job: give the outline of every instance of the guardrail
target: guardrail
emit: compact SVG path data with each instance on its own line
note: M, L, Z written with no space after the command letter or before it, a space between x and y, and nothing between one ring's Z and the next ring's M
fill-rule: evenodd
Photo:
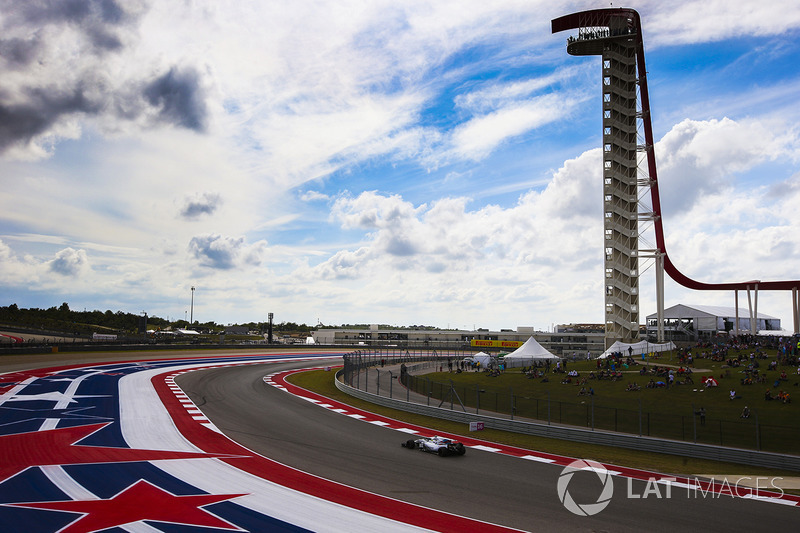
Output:
M510 419L434 406L412 401L407 393L405 399L381 396L379 387L375 394L346 384L341 378L344 374L343 368L336 373L335 382L337 389L351 396L382 406L422 415L468 424L472 422L483 422L485 428L495 429L543 437L600 445L619 447L643 451L682 456L690 456L704 459L795 471L800 471L800 456L789 455L727 447L663 439L604 431Z

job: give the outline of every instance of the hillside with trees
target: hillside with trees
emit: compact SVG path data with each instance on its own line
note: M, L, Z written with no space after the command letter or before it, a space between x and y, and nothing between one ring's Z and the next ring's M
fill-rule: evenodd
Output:
M190 328L210 334L224 332L226 326L211 322L189 324L186 320L169 321L163 318L119 311L73 311L65 301L59 306L46 309L32 308L26 309L14 304L0 308L0 325L16 328L83 336L95 333L134 334L141 332L142 328L149 330L164 330ZM306 325L292 322L273 324L273 332L284 334L309 334L314 328ZM266 332L268 327L267 322L251 322L238 325L247 327L249 331Z

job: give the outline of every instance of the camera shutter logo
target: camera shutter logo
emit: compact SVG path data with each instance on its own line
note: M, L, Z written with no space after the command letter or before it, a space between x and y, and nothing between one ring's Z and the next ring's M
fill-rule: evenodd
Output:
M557 492L560 500L566 509L575 514L581 516L592 516L602 511L610 502L613 495L613 480L612 476L604 466L596 461L588 460L576 460L567 465L560 475L557 485ZM568 490L568 486L575 472L579 471L593 471L598 475L603 487L596 503L579 504L575 502Z

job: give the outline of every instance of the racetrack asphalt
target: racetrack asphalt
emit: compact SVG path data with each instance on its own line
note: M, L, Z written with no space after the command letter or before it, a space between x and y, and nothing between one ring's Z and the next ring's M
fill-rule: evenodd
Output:
M263 388L262 379L265 371L276 372L292 364L274 364L268 368L244 367L203 371L182 376L178 383L204 412L223 432L252 450L304 471L372 492L488 522L530 531L596 531L641 531L643 524L651 531L668 531L700 528L707 531L729 531L740 527L744 517L757 529L759 524L792 526L799 516L796 508L730 497L730 493L713 494L672 486L668 499L666 486L639 480L615 479L613 496L607 508L595 516L578 516L566 510L559 498L556 488L564 467L470 448L465 456L444 458L400 447L409 434L343 415L277 389ZM586 473L567 488L575 501L596 501L600 479L595 475Z
M483 521L472 523L468 529L481 531L494 524L530 531L637 531L698 530L711 531L792 529L799 515L796 506L737 498L725 492L714 493L658 484L614 475L613 494L606 507L593 516L579 516L567 510L558 497L559 479L564 479L564 465L548 464L470 447L464 457L442 457L402 448L399 444L409 438L409 433L338 412L264 382L264 376L319 362L282 361L268 362L249 361L239 367L235 361L223 367L175 373L170 389L188 395L192 409L201 412L211 425L252 452L320 478L363 490L343 493L354 499L371 499L371 494L386 496L386 505L402 500L420 507L409 507L408 513L423 513L430 508ZM577 472L568 485L569 497L578 502L596 502L603 483L595 472ZM52 360L25 356L26 362L5 357L0 360L0 368L20 369L47 366ZM327 521L323 518L304 522L316 530L342 531L344 522ZM0 484L0 515L9 514L10 481ZM145 383L157 383L162 372L154 368L133 382L137 393ZM146 462L147 467L162 465L196 465L198 460L181 460ZM381 530L380 522L363 521L371 527L358 527L358 518L350 530ZM142 433L154 433L148 418L143 418L141 426L127 425ZM168 365L181 354L158 354L159 365ZM126 360L147 359L145 354L118 354L110 357ZM30 468L12 479L15 483L35 478ZM147 523L151 531L173 531L157 521ZM335 484L322 487L320 497L326 498L325 491L340 492ZM0 458L16 452L0 444ZM147 448L130 444L138 439L123 432L131 448ZM85 467L74 466L61 468L72 474ZM248 492L225 487L227 495ZM231 529L217 525L195 531ZM161 436L147 435L147 439L158 442ZM102 356L93 356L88 359L98 364ZM64 474L50 472L51 479ZM197 357L196 351L182 357ZM204 481L213 486L214 479Z

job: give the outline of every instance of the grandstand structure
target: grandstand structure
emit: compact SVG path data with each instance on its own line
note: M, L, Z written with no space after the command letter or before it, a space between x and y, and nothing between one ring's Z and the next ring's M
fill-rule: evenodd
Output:
M639 335L639 259L654 259L656 267L657 333L659 343L664 341L664 273L683 286L695 290L733 290L735 297L735 310L739 308L739 291L746 291L751 324L756 323L758 290L776 290L791 291L794 333L800 333L800 280L786 281L751 281L728 283L707 283L694 280L680 272L671 261L665 247L648 91L641 21L637 11L627 8L605 8L569 14L550 21L553 33L575 29L578 33L567 38L567 53L576 56L599 55L602 61L603 160L605 303L605 342L607 347L616 341L637 342ZM651 223L655 233L655 248L640 249L640 224L644 222ZM649 206L641 200L649 197Z

